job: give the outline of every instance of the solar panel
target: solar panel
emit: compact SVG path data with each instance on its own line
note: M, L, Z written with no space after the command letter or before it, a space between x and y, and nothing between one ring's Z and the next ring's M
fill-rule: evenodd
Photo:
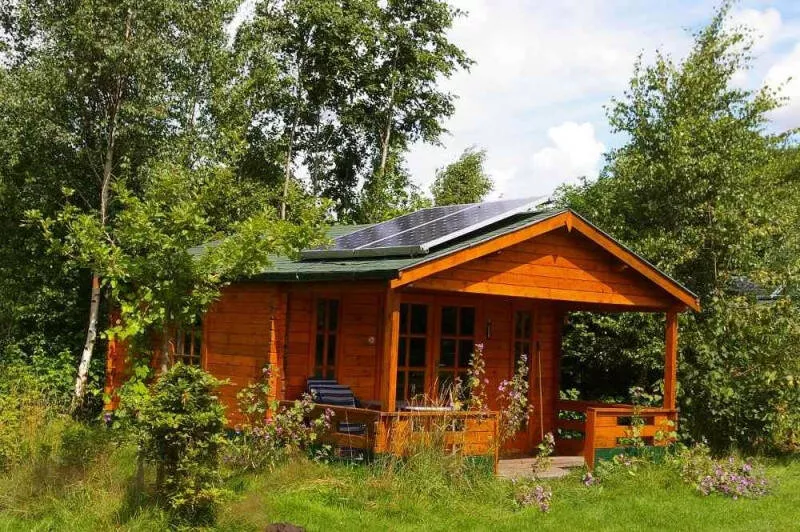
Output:
M301 254L301 259L323 259L392 256L412 256L426 254L434 247L458 238L522 212L529 212L547 202L547 197L504 200L489 202L428 208L359 230L335 239L332 246L304 250Z

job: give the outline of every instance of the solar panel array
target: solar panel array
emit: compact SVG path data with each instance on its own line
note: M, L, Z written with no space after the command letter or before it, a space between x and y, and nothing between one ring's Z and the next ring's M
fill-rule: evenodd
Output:
M359 230L335 239L332 246L304 250L301 254L301 259L323 259L392 256L414 256L428 253L434 247L451 241L520 213L529 212L547 202L547 197L504 200L489 202L428 208Z

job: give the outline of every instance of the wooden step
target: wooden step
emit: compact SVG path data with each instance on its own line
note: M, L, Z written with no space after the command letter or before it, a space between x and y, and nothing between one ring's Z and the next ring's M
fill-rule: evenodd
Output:
M536 460L530 456L525 458L503 459L499 460L498 467L498 476L505 478L513 478L534 477L533 466ZM546 471L538 472L535 476L539 478L560 478L569 474L569 469L583 467L585 463L583 456L555 456L550 459L551 463L549 468Z

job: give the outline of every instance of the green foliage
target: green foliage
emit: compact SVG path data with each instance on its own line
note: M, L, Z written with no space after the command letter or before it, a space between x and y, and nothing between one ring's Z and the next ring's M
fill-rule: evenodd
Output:
M431 206L430 200L423 195L412 182L404 161L397 154L390 154L385 173L381 176L376 175L364 185L359 196L358 205L352 212L352 219L358 223L376 223Z
M139 193L144 170L151 161L177 155L189 164L205 159L226 144L204 111L211 108L226 60L224 23L232 14L236 4L228 0L209 0L188 4L177 0L148 5L135 1L76 1L25 0L4 3L0 10L3 39L10 45L0 70L0 109L2 128L0 179L1 226L11 235L0 244L0 285L16 286L0 306L0 319L9 336L0 340L32 356L38 342L45 342L53 353L76 352L86 331L89 300L87 272L50 249L37 226L20 227L28 212L46 220L79 213L95 219L73 226L85 237L93 236L101 240L84 252L100 251L104 234L95 230L117 215L111 185L121 179L134 194ZM64 214L63 190L73 192L74 201ZM102 375L102 362L93 364L95 377ZM61 226L51 236L67 239Z
M486 150L472 147L464 151L458 160L441 169L437 170L435 179L431 189L434 204L438 206L482 202L494 186L491 178L487 175L484 167L486 156Z
M730 6L725 4L707 27L698 32L689 55L679 63L660 53L651 66L638 61L628 91L607 109L612 129L630 140L610 154L598 181L562 190L562 200L674 276L700 296L703 312L682 317L679 373L682 426L694 439L705 435L716 449L734 444L748 448L777 448L790 446L766 436L797 425L797 364L791 345L796 345L798 232L798 157L787 135L773 135L765 131L768 114L782 103L768 86L752 93L736 87L732 80L735 73L749 66L750 37L726 24ZM575 315L565 341L565 368L571 368L568 386L602 382L590 395L605 395L634 384L650 387L663 370L663 321L657 316L597 316ZM783 286L783 300L773 305L737 291L742 278L770 290Z
M274 369L268 365L263 368L261 377L242 389L237 395L238 406L243 422L235 427L235 433L227 443L223 459L227 466L237 471L259 471L275 467L280 461L288 457L297 458L302 452L311 459L324 460L330 455L330 445L320 445L320 437L330 430L333 410L327 409L317 417L313 416L314 404L309 396L305 395L288 406L279 405L277 401L269 399L271 385L274 381Z
M673 460L680 469L680 473L683 480L694 487L701 495L709 495L715 493L734 499L760 497L768 494L769 484L763 465L758 464L752 459L743 459L736 455L732 455L718 459L713 458L708 447L704 444L700 444L680 450Z
M221 447L224 443L224 409L215 394L216 388L222 383L199 368L176 364L156 381L149 396L142 400L127 404L123 397L121 416L137 441L141 458L157 467L157 490L178 518L193 523L207 523L215 519L217 507L224 492L220 485L219 460Z
M524 354L518 358L515 372L510 380L503 380L498 387L498 401L500 415L499 422L499 439L501 444L508 441L515 436L526 423L533 409L533 405L529 404L528 395L529 388L528 375L528 357Z
M52 426L54 421L64 417L64 412L58 409L58 403L53 401L48 389L40 379L26 366L18 363L0 365L0 441L0 471L33 459L43 452L48 453L56 443L45 435L46 428Z
M293 0L286 2L257 2L253 18L238 30L235 47L240 66L230 111L242 124L248 144L239 167L244 174L276 185L286 178L296 179L298 166L307 169L313 192L332 199L338 218L345 220L383 220L388 213L375 213L385 199L396 206L395 190L408 185L398 163L388 161L389 156L400 159L411 143L418 140L435 143L444 131L442 121L454 113L454 95L442 91L435 81L471 64L462 50L447 39L447 31L460 13L441 0L427 0L410 4L394 1ZM409 188L405 193L413 200L417 192Z

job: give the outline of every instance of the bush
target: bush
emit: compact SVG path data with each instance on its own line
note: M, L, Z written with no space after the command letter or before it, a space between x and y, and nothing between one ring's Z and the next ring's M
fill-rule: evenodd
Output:
M225 410L213 392L222 383L199 368L177 364L160 377L146 396L138 401L131 401L126 405L124 395L120 415L129 422L139 446L140 459L156 465L157 471L156 488L178 519L193 523L206 523L213 522L218 504L225 491L220 488L219 461L220 449L224 441Z
M47 453L58 444L58 436L51 434L50 421L57 420L61 426L67 420L65 409L51 398L47 388L27 366L15 365L2 365L0 380L0 470L7 469L32 457L43 454L42 446L48 447Z
M762 468L758 467L752 460L744 460L737 456L732 455L721 459L713 459L706 445L702 444L683 450L677 458L681 468L681 475L684 481L696 487L698 491L704 495L716 493L736 499L740 497L746 498L764 496L768 491L768 482Z
M287 455L305 452L312 459L326 459L329 455L329 447L318 445L321 436L330 429L333 412L327 408L321 416L313 417L314 404L309 396L305 395L290 406L279 406L278 402L269 400L273 372L270 366L265 366L260 379L241 390L237 395L237 404L244 423L237 426L234 435L228 442L223 459L226 465L236 469L254 471L262 470L272 467Z
M552 501L552 489L548 486L529 482L531 481L515 481L515 500L518 505L523 508L534 506L538 507L543 512L549 512Z

